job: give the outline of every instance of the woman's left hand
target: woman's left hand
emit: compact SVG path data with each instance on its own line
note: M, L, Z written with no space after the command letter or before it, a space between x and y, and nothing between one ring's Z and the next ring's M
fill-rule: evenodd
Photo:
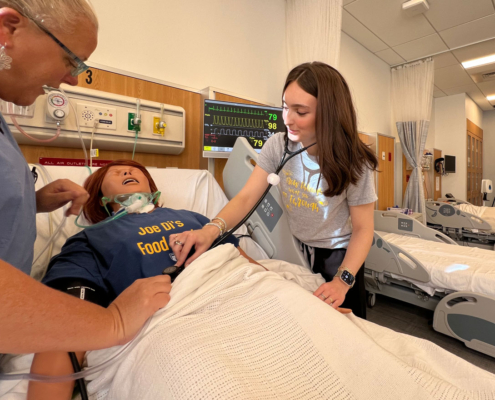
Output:
M321 300L330 305L336 309L344 302L346 295L350 287L343 282L336 278L329 282L325 283L320 286L313 294Z

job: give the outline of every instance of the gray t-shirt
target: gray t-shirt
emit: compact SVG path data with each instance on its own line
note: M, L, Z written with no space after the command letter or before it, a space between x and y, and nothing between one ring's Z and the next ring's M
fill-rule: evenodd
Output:
M329 187L322 174L320 178L320 168L315 157L303 152L293 158L287 163L279 174L281 179L279 186L292 233L300 241L310 246L315 247L335 249L348 247L352 229L349 206L354 206L372 203L376 201L377 197L375 193L373 171L367 167L356 185L349 185L340 196L327 197L322 193ZM262 169L269 173L274 173L282 157L284 150L284 132L279 132L273 136L264 144L257 163ZM289 151L295 151L301 148L300 144L289 141Z

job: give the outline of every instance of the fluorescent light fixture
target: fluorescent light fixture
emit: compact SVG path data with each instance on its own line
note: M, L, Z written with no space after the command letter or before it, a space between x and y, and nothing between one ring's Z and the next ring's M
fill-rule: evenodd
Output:
M487 96L487 100L490 101L495 101L495 95L489 95L491 96Z
M476 67L493 63L495 63L495 54L489 56L476 59L464 62L462 64L465 69L473 68Z

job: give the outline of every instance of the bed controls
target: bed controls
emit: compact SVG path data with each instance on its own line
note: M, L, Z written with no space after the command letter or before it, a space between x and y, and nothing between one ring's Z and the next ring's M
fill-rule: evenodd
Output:
M398 229L401 231L413 232L413 221L410 219L399 218L398 221Z
M262 203L257 207L256 211L270 232L272 232L279 220L283 213L282 209L271 194L272 193L268 193Z

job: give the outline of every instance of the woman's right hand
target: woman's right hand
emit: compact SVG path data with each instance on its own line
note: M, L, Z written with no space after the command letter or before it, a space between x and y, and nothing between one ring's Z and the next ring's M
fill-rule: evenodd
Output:
M219 229L214 226L204 226L201 230L185 231L181 233L169 235L169 244L177 259L176 266L181 266L185 263L186 267L211 247L211 246L220 233ZM193 247L195 251L190 257L188 257Z
M111 332L117 339L119 344L124 344L135 337L148 318L152 316L155 312L164 307L170 301L171 282L169 276L160 275L158 276L136 280L132 285L127 288L109 305L107 309L111 314L113 331Z

